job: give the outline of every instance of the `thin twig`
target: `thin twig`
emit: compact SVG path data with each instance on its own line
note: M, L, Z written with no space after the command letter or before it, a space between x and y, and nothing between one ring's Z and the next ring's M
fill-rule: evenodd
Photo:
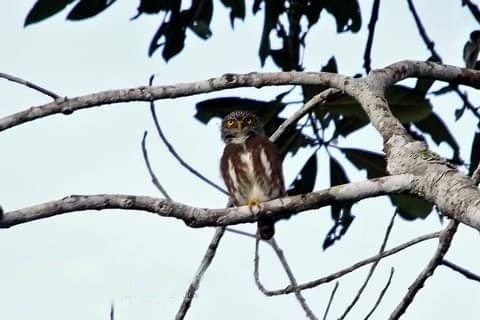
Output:
M390 274L388 280L386 284L380 293L380 294L378 297L376 302L370 311L364 319L364 320L368 320L380 304L383 298L391 283L392 278L394 273L394 268L392 267L390 271Z
M276 242L274 238L269 241L281 263L281 264L286 272L292 286L297 286L297 282L293 273L281 249ZM295 296L301 306L305 312L308 319L315 320L317 318L311 310L308 305L305 299L300 291L296 291Z
M445 259L444 258L441 262L441 264L461 274L467 278L468 279L480 282L480 276L464 268Z
M156 113L155 107L153 102L150 102L150 108L151 114L153 119L158 133L163 143L164 143L168 150L180 164L182 166L192 173L192 174L200 179L217 190L226 195L228 195L227 191L206 177L190 165L180 157L172 145L165 136L160 126Z
M142 140L141 144L143 157L152 182L157 188L165 198L171 200L171 198L161 184L153 171L153 170L150 163L146 146L146 139L148 132L146 131L145 130Z
M271 135L270 139L272 142L276 141L283 132L290 126L295 124L314 107L320 104L325 102L329 97L335 96L342 91L338 89L329 88L319 93L313 97L308 101L299 109L291 116L280 125L275 132Z
M424 42L431 53L432 57L437 61L442 61L440 55L436 52L434 43L428 36L419 17L412 0L407 0L408 6L414 18L417 27L421 37Z
M378 15L380 3L380 0L375 0L372 6L372 9L370 19L368 26L368 31L369 29L364 56L364 67L367 75L370 72L371 68L371 53L376 24L378 20Z
M333 288L331 293L324 313L323 320L326 320L331 306L332 305L335 294L339 286L339 282L337 281L335 284L334 288Z
M256 235L252 233L247 232L240 230L229 227L228 228L227 226L226 231L236 234L248 237L255 239L256 239Z
M395 254L409 247L417 244L424 241L433 239L438 238L441 232L434 232L416 238L395 247L391 249L387 250L382 253L360 261L347 268L343 269L324 277L298 285L294 287L290 285L282 289L276 290L268 290L264 288L261 290L265 295L270 296L289 294L294 292L313 288L325 283L327 283L342 277L343 276L350 273L359 268L374 262L385 257Z
M4 73L0 73L0 77L13 82L18 83L35 90L52 98L55 100L60 98L60 96L55 93L51 91L41 87L29 81Z
M354 298L350 304L346 309L339 319L344 319L347 315L352 309L358 301L360 297L365 289L375 270L377 266L381 259L382 258L378 258L371 266L369 272L365 280ZM395 218L397 214L397 210L395 210L394 214L393 214L385 233L385 235L378 253L380 256L385 250L386 245L392 229L394 224Z
M184 318L199 287L203 275L211 263L216 253L217 248L220 241L225 231L225 227L219 227L215 229L215 233L211 241L203 258L195 276L188 289L180 307L175 317L175 320L180 320Z
M449 248L454 235L458 226L458 221L454 220L451 220L446 228L440 232L439 243L435 253L427 265L417 277L414 282L410 285L406 294L390 316L389 320L399 319L404 313L414 299L419 290L424 286L425 282L433 273L439 264L441 264L443 258Z
M109 317L110 320L114 320L115 319L114 304L112 301L111 303Z
M463 103L465 107L473 113L477 118L478 119L480 119L480 113L477 109L470 101L466 93L462 92L458 86L454 86L453 89L455 93L459 96Z

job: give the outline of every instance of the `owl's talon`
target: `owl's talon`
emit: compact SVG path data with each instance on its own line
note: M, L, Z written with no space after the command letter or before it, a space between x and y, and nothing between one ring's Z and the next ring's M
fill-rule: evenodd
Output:
M249 199L247 205L251 210L254 207L260 207L260 203L261 203L259 200L255 199Z

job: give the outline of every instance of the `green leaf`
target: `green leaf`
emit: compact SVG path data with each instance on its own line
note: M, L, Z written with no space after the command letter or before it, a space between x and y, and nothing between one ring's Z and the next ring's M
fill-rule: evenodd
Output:
M347 176L342 166L338 162L334 157L330 157L330 185L333 186L349 183L350 181ZM340 203L336 203L331 206L331 214L333 221L337 221L340 217L341 212L344 206Z
M337 32L339 33L347 31L356 32L360 30L361 26L362 18L361 20L360 6L356 0L345 0L341 1L335 0L324 0L323 2L326 10L335 17L336 22L337 26Z
M322 246L324 250L335 243L337 241L346 233L354 218L351 211L354 202L346 202L344 203L336 203L331 206L331 214L334 224L327 234ZM343 168L335 158L330 157L330 186L345 184L350 182Z
M367 170L367 177L370 179L379 177L387 175L386 166L386 162L384 156L380 154L365 150L349 148L341 148L340 150L344 153L346 157L353 165L359 169Z
M470 156L469 175L471 176L479 164L480 160L480 133L476 132L472 143Z
M114 0L80 0L74 7L67 16L67 20L77 21L80 20L92 17L103 11L116 1Z
M388 175L387 174L386 169L386 162L383 155L364 150L343 148L341 150L350 161L359 169L363 169L367 170L367 177L370 179ZM432 204L425 200L412 195L403 194L399 195L389 195L392 202L398 209L401 216L406 219L411 220L417 218L425 218L432 210Z
M274 29L278 22L280 16L285 10L283 1L271 0L264 0L265 4L265 13L263 29L260 43L259 54L261 65L264 66L266 58L267 58L270 52L270 33L272 29Z
M315 151L309 158L305 163L301 170L293 181L288 189L287 194L290 196L303 194L308 193L313 191L315 185L317 174L317 156Z
M248 110L253 112L263 120L265 133L270 136L286 119L277 115L285 108L285 104L278 100L266 101L233 97L224 97L205 100L197 103L196 107L197 111L195 115L196 119L205 124L207 124L212 118L217 117L222 118L232 111L241 110ZM315 141L301 132L301 130L295 127L289 127L276 143L282 158L290 151L293 155L301 148L313 145Z
M212 18L213 12L213 5L212 0L194 0L190 9L185 12L186 15L191 15L190 23L189 24L189 28L202 39L208 39L212 33L209 26Z
M392 113L398 118L401 123L417 122L427 117L431 112L432 106L429 100L425 98L423 94L415 91L414 89L399 85L395 85L386 91L386 96ZM325 107L328 112L329 112L346 116L353 116L365 121L369 120L366 114L356 100L349 96L344 95L327 103L326 102Z
M465 64L466 68L475 68L477 62L478 56L480 49L480 30L476 30L472 32L471 31L470 38L466 43L464 47L463 53L463 57Z
M319 21L320 14L323 8L321 1L309 1L307 5L307 7L305 11L305 16L307 17L308 23L308 27L309 29L315 24Z
M480 23L480 11L477 4L473 2L469 1L462 1L462 6L467 5L472 14L479 23Z
M139 15L143 13L150 14L155 14L161 11L172 11L179 12L181 4L181 0L140 0L140 4L137 10Z
M393 204L398 207L398 212L400 216L407 220L412 220L418 218L425 219L431 212L433 208L433 204L421 198L417 197L413 195L403 194L399 194L395 195L390 195L390 198Z
M315 85L303 85L302 88L304 99L304 103L308 101L315 96L315 95L328 88L327 86ZM320 71L323 72L337 73L338 71L336 60L334 56L333 56L328 60L326 65L322 67Z
M415 126L423 132L429 134L434 142L438 145L442 142L446 142L452 149L454 153L453 155L452 162L457 163L461 163L460 154L460 149L455 139L449 130L447 125L443 121L436 113L432 112L429 116L422 120L414 123Z
M362 128L368 124L368 121L363 120L355 117L343 116L336 124L335 130L333 135L333 139L337 138L340 135L344 137L348 136L351 133L361 128Z
M231 97L223 97L219 98L214 98L201 101L196 104L196 109L197 111L194 117L205 125L212 119L216 117L223 118L229 113L238 110L245 110L252 111L265 121L265 120L269 120L285 108L285 104L276 100L270 101L264 101L245 98Z
M185 14L180 13L172 12L170 16L170 20L162 23L152 39L149 48L148 54L150 56L159 48L163 46L162 57L167 61L180 52L181 52L184 47L184 44L186 36L185 31L187 23L185 18ZM163 36L166 40L162 43L159 43L159 41Z
M243 0L221 0L222 2L226 7L231 9L230 14L230 20L232 28L234 27L234 22L235 18L237 18L241 20L244 20L245 16L245 1Z
M65 8L69 4L75 0L38 0L34 5L28 14L25 20L24 25L25 26L41 21L59 12Z

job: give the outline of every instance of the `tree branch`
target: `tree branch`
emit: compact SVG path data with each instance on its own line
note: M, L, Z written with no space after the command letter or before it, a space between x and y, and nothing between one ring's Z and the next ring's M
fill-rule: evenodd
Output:
M379 259L372 263L372 264L365 280L352 301L348 306L344 312L338 319L341 320L345 318L359 300L368 283L372 276L377 266L381 259L380 257ZM385 235L379 250L378 255L381 255L385 251L385 247L393 227L397 212L396 210L394 214L393 214L385 233Z
M70 212L89 210L120 209L129 210L139 210L156 214L165 217L177 218L182 220L191 227L224 226L257 221L259 217L273 217L286 211L294 213L311 209L315 209L344 201L357 201L363 199L387 194L407 192L416 177L411 175L399 175L397 176L390 176L336 186L323 190L306 194L276 199L262 203L258 208L252 209L246 206L218 209L208 209L192 207L184 204L168 200L145 196L141 196L114 194L84 195L72 195L59 200L52 201L37 205L4 213L0 221L0 228L6 228L19 224Z
M399 305L398 305L390 316L389 320L399 319L403 314L411 303L420 289L424 286L425 281L434 274L433 273L439 264L440 265L444 256L448 250L459 223L455 220L451 220L446 228L440 232L439 243L435 253L425 268L417 277L413 283L409 287L407 293L403 298Z
M452 270L457 272L461 274L468 279L480 282L480 276L464 268L445 259L444 258L441 262L441 264L451 269Z
M381 254L378 254L374 256L360 261L347 268L343 269L324 277L298 285L295 287L290 285L282 289L276 290L268 290L265 288L263 288L263 293L268 296L272 296L288 294L298 291L309 289L316 287L325 283L327 283L342 277L347 274L350 273L359 268L374 262L385 257L395 254L409 247L417 244L424 241L429 240L436 238L440 236L441 231L424 235L411 240L395 247L391 249L385 251Z
M0 73L0 77L13 82L18 83L35 90L52 98L55 100L60 98L60 96L53 92L35 84L29 81L27 81L18 77L4 73Z
M175 317L175 320L182 320L185 316L189 308L197 290L200 284L202 278L205 272L208 268L212 261L216 253L219 243L225 232L225 227L219 227L215 229L215 233L208 247L206 252L203 257L200 265L195 276L188 289L180 307Z
M334 286L334 287L331 292L326 308L324 313L323 320L326 320L331 306L333 302L334 298L335 295L339 285L339 282L337 281Z
M370 19L368 26L368 31L369 29L368 36L366 46L364 54L364 67L367 75L371 70L371 51L373 43L373 39L374 37L376 24L378 20L378 15L380 3L380 0L374 0L374 2L372 6L372 9Z
M274 238L265 242L269 244L277 255L282 266L286 272L290 282L290 286L297 287L297 282L289 265L283 253L283 252L277 244ZM263 293L267 295L267 291L261 282L259 276L259 246L260 238L256 237L255 245L254 258L254 279L258 289ZM294 294L303 310L305 311L307 318L312 319L318 319L314 314L309 307L300 291L295 291Z
M380 304L383 298L391 283L392 278L394 273L394 268L392 267L390 271L390 274L386 284L380 293L380 294L376 302L370 311L366 316L364 319L364 320L368 320Z
M262 73L236 74L228 74L207 80L180 84L160 86L144 86L133 88L111 90L69 98L59 98L54 102L27 109L0 119L0 131L31 121L54 114L70 114L79 110L108 104L136 101L152 101L160 99L175 98L228 89L244 87L253 87L258 88L265 86L319 84L342 90L354 96L358 95L359 84L363 82L365 78L354 79L343 75L320 72L292 72ZM395 82L402 80L407 77L423 77L480 88L480 72L474 70L421 61L403 61L382 69L376 70L376 74L367 76L370 80L374 77L381 78L382 74L390 78L389 82L384 83L385 88Z

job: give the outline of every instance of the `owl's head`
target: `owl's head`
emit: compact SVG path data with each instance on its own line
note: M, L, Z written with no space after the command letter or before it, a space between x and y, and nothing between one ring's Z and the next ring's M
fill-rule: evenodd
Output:
M226 144L231 143L242 143L249 137L256 134L264 135L262 124L260 120L256 115L251 112L247 111L234 111L229 114L223 119L221 129L221 135L222 139Z

